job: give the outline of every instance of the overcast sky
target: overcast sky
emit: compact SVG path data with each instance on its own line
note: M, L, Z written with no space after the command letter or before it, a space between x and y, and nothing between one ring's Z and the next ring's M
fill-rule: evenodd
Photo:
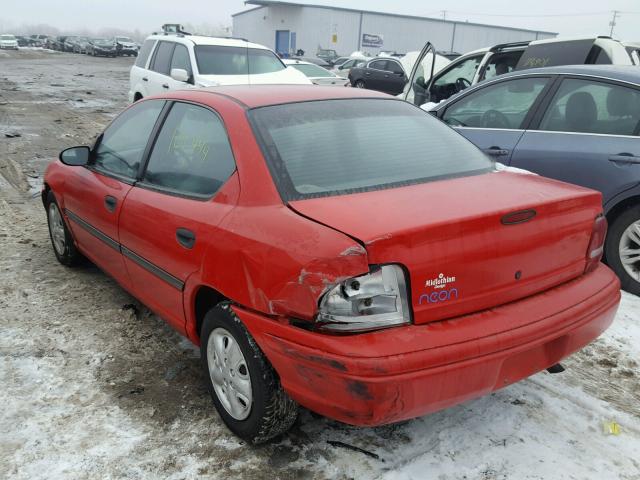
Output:
M418 0L347 0L302 0L298 3L326 4L353 8L442 18L442 9L447 8L446 18L450 19L558 32L564 36L608 34L613 8L622 11L618 19L614 36L624 40L640 40L640 2L636 0L539 0L535 2L522 2L491 0L459 0L453 2ZM117 28L147 32L158 28L164 23L189 23L195 25L231 25L231 14L247 8L242 0L56 0L2 0L0 11L0 31L14 29L23 25L49 24L63 30Z

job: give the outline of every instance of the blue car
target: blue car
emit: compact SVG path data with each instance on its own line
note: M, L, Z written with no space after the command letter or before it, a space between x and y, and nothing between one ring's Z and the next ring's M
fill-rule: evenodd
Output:
M578 65L541 68L505 74L467 89L435 107L432 112L499 162L511 166L526 169L541 175L599 190L603 196L604 209L609 225L605 249L605 261L617 273L625 290L640 296L640 66L625 66Z

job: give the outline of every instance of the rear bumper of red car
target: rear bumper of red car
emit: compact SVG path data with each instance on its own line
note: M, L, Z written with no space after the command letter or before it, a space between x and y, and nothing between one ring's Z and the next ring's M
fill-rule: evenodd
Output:
M600 265L596 270L577 279L542 293L489 310L449 320L389 329L360 335L334 336L311 332L272 320L240 308L236 311L280 376L282 385L291 397L310 410L349 424L367 426L387 424L427 414L485 394L520 380L553 365L598 337L612 322L620 300L619 281L606 266Z

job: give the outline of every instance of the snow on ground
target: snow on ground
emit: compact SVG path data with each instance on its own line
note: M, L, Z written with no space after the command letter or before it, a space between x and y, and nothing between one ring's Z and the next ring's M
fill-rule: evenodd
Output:
M90 98L126 103L126 70L131 60L62 55L37 57L33 64L16 60L2 73L9 78L0 85L0 129L17 125L36 125L41 136L0 139L0 479L90 479L101 478L190 479L435 479L439 480L604 479L640 480L640 298L623 293L621 308L611 328L601 338L563 362L567 370L554 376L544 372L493 394L425 417L381 428L354 428L303 411L292 431L276 442L258 447L246 446L227 431L215 411L204 385L197 351L91 264L70 270L58 264L51 250L42 205L28 194L29 184L16 180L18 173L2 165L9 158L27 173L40 173L45 161L35 154L58 150L64 142L84 143L114 111L78 111L70 101L48 106L40 102L44 96L53 101L69 97L69 91L25 80L55 72L55 83L69 85L81 83L71 99L91 90ZM95 86L87 71L98 73L108 67L115 72L107 94ZM619 436L604 433L604 423L616 421L620 426ZM360 447L374 456L351 450L330 441ZM1 175L10 172L14 189ZM77 62L84 64L81 73L74 69ZM82 130L74 128L81 120Z

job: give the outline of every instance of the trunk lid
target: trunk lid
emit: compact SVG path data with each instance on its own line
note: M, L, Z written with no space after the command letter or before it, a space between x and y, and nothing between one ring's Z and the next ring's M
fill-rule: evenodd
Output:
M535 175L506 172L495 172L486 174L356 194L294 201L289 205L300 214L340 231L360 241L366 248L370 264L398 263L405 267L409 275L410 299L416 324L458 316L510 302L545 290L583 274L586 262L585 258L595 218L602 210L600 193ZM522 216L510 214L535 210L533 218L527 219L531 212Z

